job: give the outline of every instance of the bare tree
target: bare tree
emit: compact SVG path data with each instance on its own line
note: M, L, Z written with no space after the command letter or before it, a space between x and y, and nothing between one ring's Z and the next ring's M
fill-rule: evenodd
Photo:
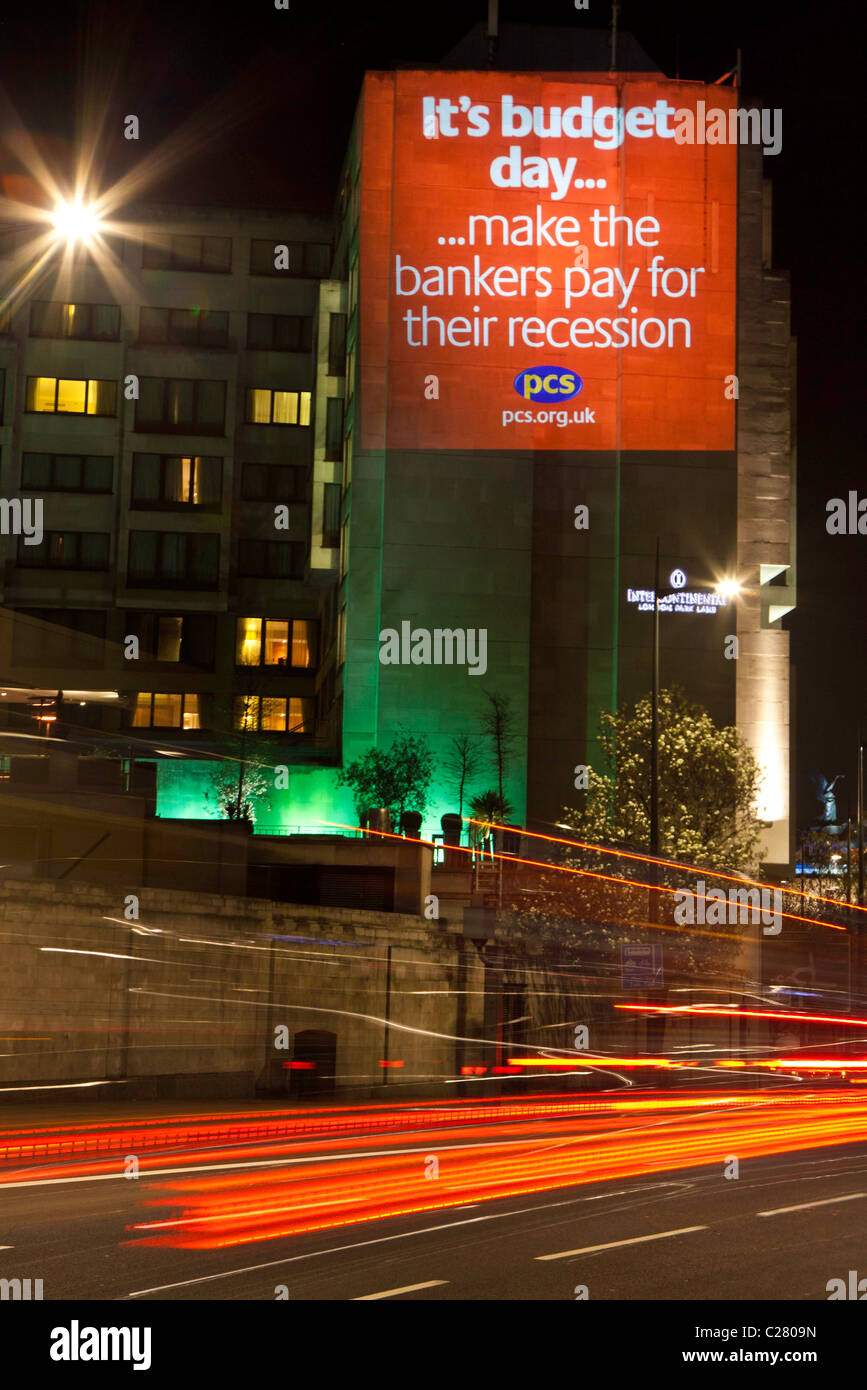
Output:
M509 700L504 695L485 691L485 696L489 703L489 708L484 711L481 718L482 728L491 741L494 766L497 772L499 799L505 804L504 787L504 779L511 761L516 734L515 719Z
M450 788L456 789L459 797L459 806L458 813L462 815L464 797L468 780L474 776L479 767L480 757L477 748L473 746L473 741L469 735L463 734L451 738L453 752L444 763L444 769L449 779Z

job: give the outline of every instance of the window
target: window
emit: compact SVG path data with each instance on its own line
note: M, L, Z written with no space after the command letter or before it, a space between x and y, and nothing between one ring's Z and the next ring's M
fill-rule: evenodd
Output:
M54 610L24 609L16 612L14 621L12 663L37 667L56 667L66 665L85 668L101 668L104 663L103 641L106 627L106 612L102 610Z
M0 301L0 335L7 336L11 334L12 321L11 310L11 305L9 301Z
M6 373L5 368L0 368L0 424L4 423L5 394L6 382Z
M188 508L195 507L214 510L219 507L222 488L222 458L214 456L172 456L136 453L133 458L131 506L137 508Z
M128 586L133 587L151 587L216 588L218 579L219 539L218 535L147 531L132 531L129 537L128 566Z
M328 365L328 374L341 376L345 373L346 343L346 332L347 318L346 314L331 314L329 320Z
M112 492L113 476L113 459L109 456L90 456L63 454L31 453L22 454L21 481L21 490L108 493Z
M342 484L329 483L324 485L323 528L323 546L336 547L340 544L340 518L342 495Z
M312 317L306 316L250 313L247 320L247 348L259 350L275 350L301 352L309 352L312 345Z
M142 377L140 381L140 397L136 404L135 427L137 431L219 435L224 434L226 382L217 380L204 380L149 378Z
M215 620L212 614L189 614L178 616L162 613L135 610L126 612L124 633L138 636L140 660L144 662L168 662L212 670L214 659Z
M209 236L173 235L159 233L143 244L142 265L143 269L165 269L199 271L211 273L228 273L231 269L232 238Z
M106 533L72 532L47 532L39 545L25 545L23 536L19 538L18 565L23 567L96 571L109 569L110 535Z
M118 341L120 337L120 308L116 305L107 305L83 303L68 303L60 301L33 301L30 310L30 333L31 337L105 341Z
M257 389L247 389L247 423L301 426L309 426L310 420L311 392L307 391L300 392Z
M326 403L326 420L325 459L329 461L340 461L343 457L343 441L344 403L341 397L328 397Z
M243 695L235 697L233 725L236 730L290 733L297 735L313 733L314 703L313 698L279 697L266 697Z
M226 347L228 342L229 317L226 311L203 310L197 307L189 308L157 308L142 306L140 312L139 339L141 343L220 348Z
M199 695L195 694L178 694L143 692L137 692L134 698L133 715L131 721L132 727L153 727L195 729L200 729Z
M40 413L68 413L109 416L116 415L117 382L109 380L89 380L40 377L27 377L25 411Z
M304 543L293 543L281 541L247 540L241 539L239 543L239 576L244 577L283 579L303 579L305 554Z
M306 468L288 465L273 465L253 463L243 463L241 471L241 496L243 500L285 502L303 500L305 494L306 478Z
M316 664L317 623L308 620L266 619L256 618L237 618L236 631L236 666L289 666L295 669L312 669Z
M328 275L331 265L332 253L330 244L292 241L281 238L272 238L251 240L250 273L256 275L278 276L283 275L305 276L309 278L321 278ZM286 246L288 253L288 266L284 265L286 254L277 249Z

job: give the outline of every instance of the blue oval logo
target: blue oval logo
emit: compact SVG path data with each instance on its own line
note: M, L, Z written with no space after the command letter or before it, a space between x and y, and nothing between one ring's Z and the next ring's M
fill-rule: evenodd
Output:
M568 400L575 396L582 390L583 381L576 373L567 369L553 366L540 366L523 370L514 379L514 389L523 399L538 402L550 403Z

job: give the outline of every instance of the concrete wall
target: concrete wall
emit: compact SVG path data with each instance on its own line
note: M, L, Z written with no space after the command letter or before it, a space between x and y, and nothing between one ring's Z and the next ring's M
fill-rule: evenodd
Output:
M309 1028L336 1032L336 1085L363 1095L454 1076L461 1066L464 1044L453 1042L454 1035L482 1036L483 968L473 947L456 934L415 918L150 889L140 892L139 921L125 921L125 895L85 885L6 882L0 888L0 927L4 964L0 988L0 1086L106 1079L132 1082L132 1094L253 1094L255 1088L280 1090L291 1075L281 1064L292 1059L296 1034ZM292 1045L287 1051L275 1048L275 1027L286 1024ZM400 1068L381 1069L383 1058L404 1063Z

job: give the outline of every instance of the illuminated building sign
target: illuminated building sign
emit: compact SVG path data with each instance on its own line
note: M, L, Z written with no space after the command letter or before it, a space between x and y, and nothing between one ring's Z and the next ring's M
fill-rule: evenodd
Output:
M700 84L618 76L409 71L367 74L363 93L361 239L362 444L367 448L729 451L734 445L733 381L735 346L736 145L679 143L672 120L676 110L693 109L710 92ZM713 87L712 101L727 108L738 100L735 90Z
M719 609L727 607L728 599L714 590L690 592L683 590L673 594L665 594L660 596L658 607L660 613L680 613L714 615ZM654 611L654 590L648 590L627 588L627 603L637 605L639 611Z

